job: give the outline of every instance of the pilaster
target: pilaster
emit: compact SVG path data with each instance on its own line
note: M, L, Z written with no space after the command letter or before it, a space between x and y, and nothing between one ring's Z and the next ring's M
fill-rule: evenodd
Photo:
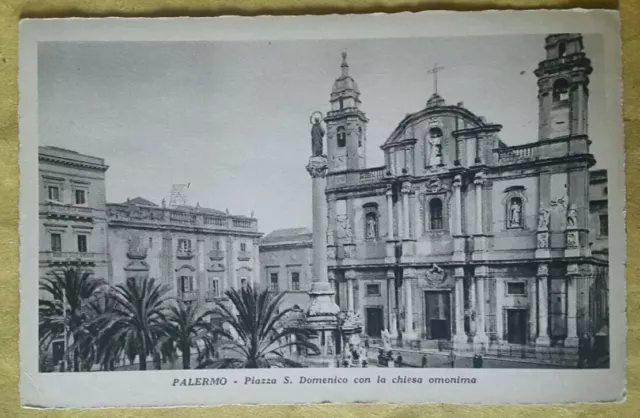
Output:
M464 269L458 266L455 270L455 326L454 345L467 344L468 338L464 328Z
M536 346L547 347L550 345L550 340L548 332L549 319L548 316L548 295L549 277L548 264L542 263L538 265L537 277L538 285L537 287L538 291L538 335L536 341Z

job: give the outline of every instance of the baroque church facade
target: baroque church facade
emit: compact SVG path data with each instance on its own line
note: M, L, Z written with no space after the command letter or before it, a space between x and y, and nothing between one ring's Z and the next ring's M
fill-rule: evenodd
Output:
M595 163L588 134L589 78L592 68L580 34L548 35L543 46L546 56L536 69L539 106L538 142L511 147L498 138L502 126L488 122L462 105L450 105L435 91L421 111L406 115L381 147L385 157L385 166L369 168L366 163L367 119L357 83L349 73L346 52L330 96L331 110L325 115L328 168L327 180L329 276L340 308L361 316L366 334L377 338L385 332L408 341L449 341L458 347L490 347L496 343L577 349L581 339L590 341L608 335L608 290L606 171L591 171Z

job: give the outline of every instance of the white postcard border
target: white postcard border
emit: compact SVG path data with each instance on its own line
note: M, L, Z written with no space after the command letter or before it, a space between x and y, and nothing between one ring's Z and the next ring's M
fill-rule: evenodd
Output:
M625 258L626 254L624 156L621 99L621 66L619 21L617 11L534 11L442 12L300 17L240 17L148 19L72 19L26 20L21 23L19 69L20 178L21 294L20 323L21 400L23 405L34 407L121 407L235 404L277 404L373 402L388 403L548 403L618 401L624 397L626 384ZM604 38L606 111L611 152L598 158L614 160L619 170L608 170L610 227L610 259L610 369L599 370L445 369L314 369L206 370L102 373L39 373L37 340L38 250L38 168L37 45L45 41L168 41L315 39L439 37L548 33L600 33ZM226 377L227 385L173 387L174 379ZM348 384L298 384L299 377L346 377ZM428 383L430 378L458 378L476 378L476 384ZM277 378L278 384L244 385L245 378ZM423 384L390 383L397 376L423 377ZM356 384L352 379L370 376L371 384ZM378 375L387 378L386 384L376 383ZM282 383L287 375L294 383Z

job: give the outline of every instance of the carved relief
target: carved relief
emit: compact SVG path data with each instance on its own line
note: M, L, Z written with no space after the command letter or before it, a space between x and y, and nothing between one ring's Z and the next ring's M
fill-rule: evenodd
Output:
M548 276L549 273L548 266L547 264L540 264L538 265L537 274L539 276Z
M550 215L550 213L548 209L544 208L540 208L538 218L538 230L540 231L544 231L548 230Z
M425 275L418 280L419 287L428 289L439 288L452 287L445 272L442 268L434 264L433 267L426 272Z
M549 248L549 235L546 231L542 233L538 233L537 240L537 248L541 249L545 249Z
M566 243L567 247L571 248L575 248L579 246L578 243L578 231L571 231L567 232L567 239Z
M577 210L576 205L572 204L568 207L567 212L567 218L566 220L567 224L567 228L575 228L577 225Z

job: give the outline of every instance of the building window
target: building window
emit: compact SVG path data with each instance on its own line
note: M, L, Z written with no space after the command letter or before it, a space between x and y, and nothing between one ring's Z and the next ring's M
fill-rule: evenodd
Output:
M337 146L340 147L345 147L346 145L346 136L345 127L341 126L337 128Z
M246 243L241 243L240 246L240 251L242 252L246 252Z
M431 230L439 230L443 229L443 221L442 208L443 210L442 200L438 198L433 198L429 203L429 225Z
M181 292L184 293L189 292L193 292L194 287L193 286L193 276L180 276L179 280L180 288Z
M242 277L240 280L241 288L245 288L247 286L248 282L248 281L246 277Z
M344 100L341 96L339 99L339 110L343 110L344 108Z
M374 240L378 238L378 216L375 210L371 210L366 213L365 218L365 231L366 231L365 235L366 239L370 239Z
M603 193L606 197L608 194L608 187L605 186L603 189Z
M522 198L518 197L513 197L508 200L509 203L507 209L507 228L523 228L523 203Z
M216 251L220 251L220 246L221 248L220 241L215 241L215 247Z
M153 239L154 238L150 237L148 239L149 244L149 248L153 248Z
M183 252L190 252L191 250L191 240L185 239L179 239L178 242L178 251Z
M599 215L599 235L602 236L608 236L608 214L603 214Z
M62 251L62 247L61 234L56 233L52 233L54 234L51 234L51 251L55 253L59 253Z
M291 290L295 291L299 291L300 289L300 277L299 272L292 272L291 275Z
M359 126L358 129L358 147L362 147L363 141L363 130L362 126Z
M87 236L85 235L77 235L77 244L78 252L82 253L86 253L87 251Z
M48 186L48 199L55 202L60 202L60 188L57 186Z
M366 295L369 296L380 296L380 285L378 284L367 284L366 287Z
M510 295L516 295L520 296L526 294L526 287L524 282L508 282L507 285L507 294Z
M209 285L209 292L212 297L219 297L220 295L220 282L218 278L210 278Z
M75 204L78 205L86 205L86 190L76 189L75 192Z
M569 99L569 83L565 78L560 78L554 82L553 86L553 90L552 97L554 103L565 104Z
M270 276L270 290L274 292L278 292L279 291L278 274L279 273L271 273Z

